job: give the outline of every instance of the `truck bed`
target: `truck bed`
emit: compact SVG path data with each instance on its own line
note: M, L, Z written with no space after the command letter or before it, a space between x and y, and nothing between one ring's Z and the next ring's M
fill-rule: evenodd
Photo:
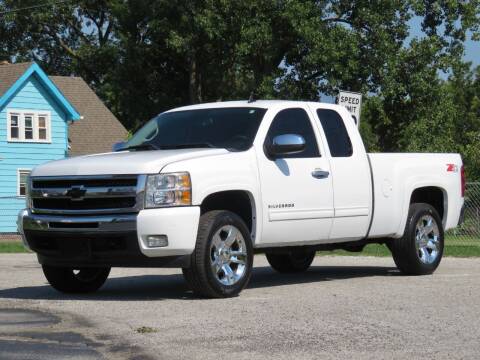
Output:
M401 237L403 233L410 201L413 191L424 183L427 188L437 187L443 192L443 214L440 214L445 230L455 227L459 219L463 202L454 199L461 199L461 173L462 161L460 155L456 154L440 153L369 153L368 157L371 165L374 195L373 217L369 238L388 237ZM446 198L448 193L452 199Z

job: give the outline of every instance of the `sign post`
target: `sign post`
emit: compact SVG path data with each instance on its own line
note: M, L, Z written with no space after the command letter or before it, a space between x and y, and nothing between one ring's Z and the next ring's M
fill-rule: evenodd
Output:
M340 90L337 100L338 104L346 107L347 109L352 115L358 128L360 124L360 118L362 99L362 94L358 93Z

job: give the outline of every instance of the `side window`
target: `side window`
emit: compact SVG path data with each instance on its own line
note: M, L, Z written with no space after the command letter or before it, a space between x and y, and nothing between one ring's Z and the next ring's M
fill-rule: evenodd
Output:
M324 131L332 157L350 157L353 153L352 144L342 118L336 111L328 109L318 109L317 113Z
M31 171L29 170L18 169L17 176L17 195L20 196L25 196L26 194L27 185L28 177L29 176Z
M39 114L41 115L38 115L38 121L37 125L38 129L38 140L42 141L47 141L48 139L48 125L49 127L48 120L48 116L43 114Z
M301 136L305 139L306 145L305 149L299 153L284 155L283 158L311 158L320 156L315 135L312 126L311 122L305 110L300 108L293 108L291 109L286 109L279 112L274 119L267 134L265 142L271 142L273 138L279 135L292 134L296 134Z
M10 113L10 130L9 128L10 139L15 140L19 139L20 132L19 129L20 124L19 119L20 115L16 113L12 113L11 115Z
M12 142L36 142L51 143L50 112L22 111L18 111L12 112L8 111L8 118L7 141Z

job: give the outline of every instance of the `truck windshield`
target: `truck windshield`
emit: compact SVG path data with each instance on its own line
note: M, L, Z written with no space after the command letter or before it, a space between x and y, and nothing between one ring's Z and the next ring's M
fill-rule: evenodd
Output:
M163 113L151 120L139 130L132 137L125 145L123 149L147 150L164 149L195 148L223 148L233 151L244 151L251 147L261 121L267 109L242 107L240 108L219 108L179 111Z

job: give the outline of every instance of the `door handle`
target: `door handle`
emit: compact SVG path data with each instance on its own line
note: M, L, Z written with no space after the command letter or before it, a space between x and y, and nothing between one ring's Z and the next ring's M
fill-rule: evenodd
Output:
M330 172L319 169L314 169L316 170L312 171L311 175L315 178L319 179L323 179L328 178Z

